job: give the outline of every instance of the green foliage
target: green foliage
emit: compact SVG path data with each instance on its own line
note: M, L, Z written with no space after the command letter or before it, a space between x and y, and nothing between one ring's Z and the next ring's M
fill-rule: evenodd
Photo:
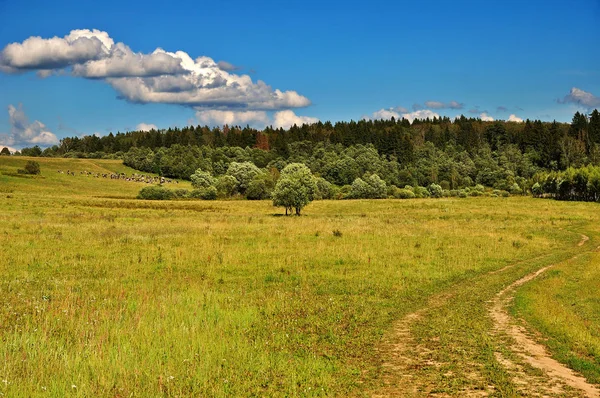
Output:
M278 206L285 207L286 211L286 215L291 213L294 208L296 215L300 215L302 209L313 200L317 187L311 172L304 164L292 163L285 167L282 171L279 179L272 194L274 206Z
M260 169L251 162L244 162L240 163L236 162L232 162L229 166L226 174L235 178L237 182L236 190L244 195L251 181L257 176L262 173Z
M419 186L413 188L414 193L416 198L426 198L430 197L430 194L427 188Z
M7 147L3 147L1 151L0 152L0 156L9 156L11 155L10 151Z
M315 200L334 199L337 192L334 185L329 182L321 177L315 178L316 189L315 196Z
M593 201L600 202L600 166L587 166L580 168L569 168L562 172L554 172L539 173L532 179L536 182L532 187L532 194L538 197L545 196L560 200Z
M192 190L189 195L190 198L194 198L206 200L216 200L218 195L217 188L213 186L207 186L209 187L200 188Z
M161 186L148 186L141 189L137 195L137 199L152 200L171 200L176 198L175 193L171 190L165 187Z
M443 190L441 186L434 183L433 183L429 185L427 189L428 189L429 193L432 198L441 198L443 194Z
M387 187L385 182L376 174L373 174L365 178L365 180L358 178L353 181L351 190L348 196L355 199L381 199L387 197Z
M229 197L235 194L238 183L234 176L224 175L216 179L215 187L217 188L218 196L223 197Z
M203 188L207 188L215 185L215 180L209 172L204 171L201 169L197 169L194 174L191 175L190 178L193 187L199 189Z
M275 184L270 174L265 173L261 173L254 177L251 182L250 182L246 191L246 195L247 199L254 200L262 200L270 198Z
M394 198L401 199L412 199L416 197L414 192L410 189L402 188L404 189L398 189L393 193Z
M23 169L18 169L18 173L22 174L37 175L41 173L41 171L39 163L35 161L30 160L28 161L27 161Z

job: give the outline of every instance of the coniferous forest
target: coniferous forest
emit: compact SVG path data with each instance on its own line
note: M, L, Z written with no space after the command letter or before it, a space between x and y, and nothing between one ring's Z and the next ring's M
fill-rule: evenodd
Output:
M303 163L327 186L336 187L328 190L344 197L357 197L361 182L376 188L380 180L389 188L385 196L411 195L399 188L407 186L428 186L435 184L448 191L480 185L514 193L528 192L543 173L558 172L572 168L600 165L600 113L595 110L589 114L577 112L570 123L547 122L527 120L523 123L500 121L489 122L463 116L454 120L446 117L422 120L367 120L294 126L286 130L267 127L262 131L251 127L225 126L221 128L198 127L170 128L165 130L135 131L107 135L64 138L59 145L44 149L37 147L23 149L19 155L32 156L94 158L120 158L127 165L143 172L152 172L166 177L189 179L198 168L217 178L226 174L231 164L248 162L265 172L261 177L267 192L287 163ZM372 193L361 196L378 196L372 189ZM269 195L260 193L257 198Z

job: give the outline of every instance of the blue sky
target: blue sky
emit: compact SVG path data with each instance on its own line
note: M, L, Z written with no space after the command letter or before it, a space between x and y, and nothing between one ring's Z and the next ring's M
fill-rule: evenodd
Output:
M138 128L180 126L188 124L250 124L257 127L324 120L332 121L395 116L464 115L492 119L533 119L569 121L575 111L600 107L600 0L544 1L436 1L424 2L272 1L183 2L149 1L62 2L34 1L0 1L0 143L15 148L39 143L43 146L66 136L123 131ZM177 50L186 53L191 60L209 57L181 70ZM118 47L126 65L114 66ZM55 36L59 42L51 53L48 40ZM159 81L171 87L159 90ZM149 57L158 47L165 51ZM46 77L38 76L43 67Z

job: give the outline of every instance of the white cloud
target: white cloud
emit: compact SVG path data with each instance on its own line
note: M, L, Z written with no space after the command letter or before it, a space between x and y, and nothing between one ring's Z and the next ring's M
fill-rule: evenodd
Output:
M319 122L319 119L317 118L305 116L300 116L296 115L293 111L289 110L283 110L274 114L274 121L273 126L276 128L282 128L287 129L294 125L300 126L304 124L313 124Z
M487 114L488 113L484 112L479 115L479 116L482 121L494 121L495 119Z
M377 120L388 120L392 118L393 117L396 119L400 119L402 118L401 114L392 108L388 109L382 109L377 111L372 114L372 119Z
M136 127L136 131L143 131L158 130L158 128L155 124L139 123Z
M382 109L373 113L372 115L372 119L379 120L389 120L392 116L397 120L404 118L408 120L412 123L416 119L426 119L428 118L433 119L434 117L439 118L440 116L439 114L428 109L417 110L412 112L406 112L402 113L395 111L399 108L391 108L389 109ZM369 120L369 117L362 117L365 119Z
M519 123L523 122L523 119L516 116L515 114L511 114L508 119L508 121L513 122L517 122Z
M250 125L263 127L269 124L270 120L265 111L234 111L212 110L200 110L196 112L196 117L199 123L212 126L222 126L226 124L230 126L237 125L245 125L250 124Z
M573 103L581 105L585 107L590 108L600 107L600 98L590 93L575 87L573 87L570 92L563 100L559 100L559 103Z
M9 121L11 125L11 134L0 134L0 146L7 146L13 149L13 146L26 146L30 145L49 146L58 144L59 140L53 133L49 131L45 125L39 121L35 121L30 123L25 113L21 104L17 107L10 105L8 107Z
M118 43L112 47L108 57L102 59L89 61L82 64L77 64L73 66L73 75L90 78L125 77L140 77L181 74L186 72L181 65L181 60L159 49L150 54L134 53L129 47L122 43Z
M435 117L440 119L440 115L435 112L434 112L430 110L426 109L424 110L420 110L409 113L402 114L402 117L408 120L412 123L415 119L419 119L421 120L429 118L432 119Z
M31 144L43 146L48 146L58 144L59 140L53 133L49 131L45 125L39 121L30 122L24 112L22 105L20 103L17 109L14 105L9 105L8 110L12 136L10 137L15 145Z
M162 103L177 104L209 110L238 111L252 111L279 110L309 106L310 100L294 91L285 91L274 89L259 79L255 82L247 75L231 73L238 68L224 61L216 62L211 57L201 56L194 59L184 51L169 52L159 48L150 54L136 53L123 43L116 43L106 32L95 30L75 30L63 38L44 39L40 37L31 37L20 43L9 44L0 53L0 71L11 72L37 70L40 77L48 77L54 74L70 70L72 75L87 78L103 79L113 87L123 99L136 103Z
M0 64L6 72L16 72L29 69L42 70L60 69L69 66L107 57L114 42L105 31L75 30L63 38L55 37L48 39L44 39L40 37L31 37L20 43L12 43L6 46L0 53Z

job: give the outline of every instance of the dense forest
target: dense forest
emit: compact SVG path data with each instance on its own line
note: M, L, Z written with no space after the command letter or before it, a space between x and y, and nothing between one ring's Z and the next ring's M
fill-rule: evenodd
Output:
M577 111L570 123L532 121L518 122L492 121L462 117L452 120L446 117L422 120L367 120L294 126L287 130L268 127L261 131L250 127L226 126L217 129L203 126L109 134L103 137L91 136L64 138L59 145L44 149L37 147L22 149L20 155L69 157L122 158L125 164L142 171L157 173L166 177L189 179L198 168L216 177L225 175L231 163L249 162L266 172L275 173L290 163L305 163L313 174L338 187L350 186L357 179L366 180L375 174L388 185L398 187L439 185L445 190L454 190L478 184L503 190L530 190L535 173L565 170L569 168L600 164L600 112L595 110L588 115Z

